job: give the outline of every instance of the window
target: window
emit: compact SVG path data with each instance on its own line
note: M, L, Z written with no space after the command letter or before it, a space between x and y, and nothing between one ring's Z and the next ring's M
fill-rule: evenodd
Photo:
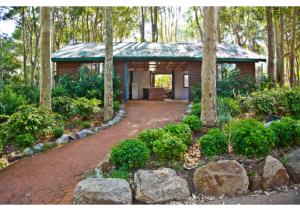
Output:
M189 75L188 74L184 74L183 77L183 86L184 88L188 88L189 86Z

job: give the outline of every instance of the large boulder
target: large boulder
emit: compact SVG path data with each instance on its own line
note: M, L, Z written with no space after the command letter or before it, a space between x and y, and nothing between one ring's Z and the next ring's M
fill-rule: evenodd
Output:
M286 170L279 160L271 156L267 156L264 163L262 171L262 188L265 190L271 189L285 185L287 185L289 181L289 177Z
M141 202L152 204L157 203L165 202L173 200L183 200L187 199L190 195L190 190L189 192L188 184L186 180L176 176L176 172L172 169L168 168L159 168L161 169L151 171L147 170L141 170L137 171L134 175L134 181L136 188L135 199Z
M217 195L215 196L224 195L230 195L228 196L237 195L241 195L247 193L249 182L248 177L246 171L237 161L233 160L224 160L216 162L211 162L203 166L198 168L194 173L193 178L194 185L196 191L208 195Z
M84 129L76 133L76 138L80 139L90 135L93 135L94 133L94 132L88 129Z
M287 161L285 166L287 170L287 171L295 183L300 183L300 149L298 149L291 152L291 153L287 155L286 159Z
M88 178L83 180L77 184L74 190L73 197L73 203L76 204L132 204L132 194L129 183L125 179L102 178Z

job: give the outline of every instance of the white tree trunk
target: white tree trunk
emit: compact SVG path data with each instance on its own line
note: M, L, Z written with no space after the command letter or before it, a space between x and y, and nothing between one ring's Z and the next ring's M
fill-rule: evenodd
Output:
M46 109L51 110L51 95L52 79L52 75L50 61L50 7L41 7L40 11L41 15L41 34L40 47L41 45L40 54L41 72L40 79L40 107Z
M217 40L218 32L217 34L218 12L218 7L204 7L204 35L203 52L203 56L201 76L202 91L201 102L201 119L203 123L206 127L212 127L217 125L217 118L216 95L216 48Z
M113 86L112 77L113 57L113 46L112 15L112 8L110 7L105 7L105 25L104 23L105 31L104 29L105 37L105 58L104 79L104 121L107 121L112 118L113 114Z

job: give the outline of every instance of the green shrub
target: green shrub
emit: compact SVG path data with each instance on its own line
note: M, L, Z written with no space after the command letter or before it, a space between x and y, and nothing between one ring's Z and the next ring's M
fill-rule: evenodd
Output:
M238 101L234 100L233 98L225 97L218 97L217 100L217 104L218 114L224 113L228 113L233 117L240 114L241 113L241 109L239 104Z
M183 123L188 125L192 131L199 131L201 129L202 125L202 123L199 116L193 115L188 115L183 118Z
M129 172L127 170L119 169L115 169L117 170L113 170L110 174L109 177L111 178L115 178L124 179L128 181L129 179Z
M200 118L201 112L201 104L199 103L195 103L195 102L192 104L191 113L189 114L199 116Z
M67 91L64 87L60 85L61 86L57 86L52 89L52 97L58 97L67 96L69 95Z
M17 136L26 134L30 134L36 139L40 136L50 134L54 127L63 127L62 117L59 115L37 107L29 106L22 107L18 112L11 115L7 121L1 125L0 136L3 140L7 141L9 140L15 142Z
M229 126L230 134L230 140L232 144L235 153L248 156L263 156L268 154L275 145L276 138L274 132L268 128L265 128L263 124L257 120L253 119L244 119L237 121L231 122L231 125Z
M205 156L212 156L222 154L224 154L228 152L228 139L224 133L218 128L211 128L206 135L202 136L198 142L201 148L201 154L203 154Z
M100 108L99 108L101 101L94 98L92 99L88 99L84 97L80 97L82 98L78 98L73 102L74 110L75 113L80 115L84 117L90 117L91 115L100 111Z
M164 133L166 133L163 129L159 128L155 128L157 129L151 129L142 131L137 138L146 144L148 148L152 151L153 149L153 145L154 141L159 139Z
M54 127L52 131L52 133L54 137L54 138L58 138L62 136L64 132L64 128L62 127Z
M59 96L61 97L56 97L52 98L52 111L53 111L57 113L66 117L70 117L73 112L73 108L72 106L73 102L73 99L69 97L65 96Z
M91 127L91 123L89 121L85 121L78 119L74 121L73 124L74 126L78 126L82 128L90 128Z
M0 124L4 123L5 122L9 119L9 115L0 115Z
M300 87L296 87L286 92L285 97L288 113L294 116L298 116L299 118L300 112Z
M202 84L199 83L195 84L195 85L191 87L191 94L192 98L195 103L200 103L201 101L201 85Z
M181 139L176 136L166 133L165 132L158 140L154 141L153 146L153 151L159 160L168 161L173 161L182 159L187 148L187 146L183 143Z
M178 124L169 124L166 126L165 126L164 130L172 135L177 137L178 138L187 146L189 146L191 144L192 138L192 132L188 125L180 123Z
M268 114L268 115L277 113L276 112L276 110L275 103L276 105L276 100L273 95L270 95L270 93L264 92L254 92L256 93L252 93L250 103L255 112L261 114Z
M23 135L18 135L16 138L16 143L18 147L22 149L24 148L33 146L36 142L36 138L30 134L25 134Z
M297 134L300 127L300 125L297 124L297 121L288 117L285 117L278 121L273 121L270 126L269 128L275 133L276 137L276 145L279 146L290 146L295 144L297 139Z
M115 165L117 169L121 169L132 170L140 168L145 166L146 162L149 160L150 156L150 151L147 147L146 144L136 139L129 139L122 142L118 145L112 149L111 154L109 160Z
M40 93L38 86L33 86L27 82L25 81L20 81L16 82L13 82L11 85L13 92L17 94L18 95L24 96L27 101L29 101L30 104L34 104L38 105L39 101Z
M115 113L116 111L120 110L121 104L119 101L114 101L113 104L113 109Z
M18 94L14 93L11 87L7 86L4 90L0 92L0 114L3 115L10 115L16 112L19 107L23 105L27 104L26 98L25 97L21 95L16 95Z

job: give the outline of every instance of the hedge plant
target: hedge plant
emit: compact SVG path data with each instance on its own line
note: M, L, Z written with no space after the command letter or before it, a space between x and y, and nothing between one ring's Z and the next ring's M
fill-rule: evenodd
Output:
M192 115L188 115L184 117L182 121L183 123L188 125L191 130L195 132L200 130L202 126L202 123L200 119L200 116Z
M276 137L273 131L269 128L265 128L263 124L257 120L249 118L231 122L231 125L229 126L230 140L233 147L234 153L247 156L264 156L268 154L272 149L275 145Z
M109 159L116 167L118 169L132 170L140 168L145 166L146 162L149 160L150 156L150 151L147 147L146 144L141 141L137 139L129 139L122 142L118 145L113 148Z
M101 101L95 98L92 99L88 99L84 97L80 97L82 98L77 98L77 99L73 101L73 105L75 114L76 114L80 115L86 118L90 117L91 115L100 111L100 108L99 108Z
M223 131L218 128L213 128L209 130L208 133L203 136L198 140L198 144L200 145L201 153L202 155L207 156L213 156L221 154L224 154L228 152L228 139L224 133Z
M151 129L142 131L138 136L138 139L145 143L150 150L152 151L153 149L153 145L154 141L159 140L161 136L167 132L164 129L160 128L154 128L156 129Z
M192 138L192 132L188 125L182 123L178 123L176 124L169 124L166 126L165 126L164 130L172 135L177 137L178 138L187 146L189 146L191 144Z
M167 133L165 133L158 140L154 141L153 146L153 150L154 154L159 160L166 161L173 161L182 159L187 148L187 147L182 141L180 138L174 135Z
M65 96L59 96L61 97L56 97L52 98L52 103L51 101L52 107L52 111L53 111L62 115L66 117L70 117L71 116L73 112L73 108L72 105L74 100L73 99L73 98Z

